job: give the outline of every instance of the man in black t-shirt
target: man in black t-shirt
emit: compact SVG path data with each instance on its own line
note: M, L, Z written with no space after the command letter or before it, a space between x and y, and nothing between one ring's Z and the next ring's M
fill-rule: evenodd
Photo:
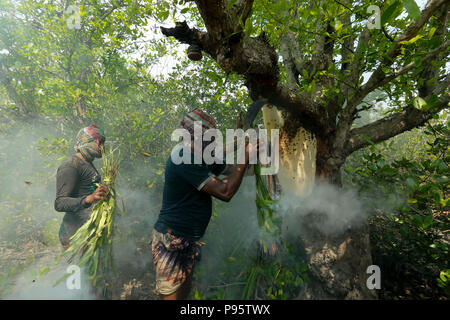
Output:
M166 165L162 207L152 234L152 252L156 273L156 291L164 300L185 299L189 293L192 273L195 260L199 258L199 240L204 234L211 217L212 207L212 196L227 202L231 200L241 184L248 162L250 149L258 146L247 145L245 151L245 164L237 164L226 178L219 180L218 175L225 173L226 164L215 164L209 165L205 163L195 164L193 152L189 163L175 164L173 158L177 153L182 158L184 149L176 150L168 159ZM211 128L216 128L214 119L198 108L186 114L180 124L191 133L192 141L198 137L194 137L194 121L201 121L202 133Z
M54 204L55 211L66 212L61 224L59 234L60 241L64 249L68 248L70 244L70 238L90 217L92 204L106 196L108 192L108 188L102 185L97 187L101 182L100 175L92 163L95 158L102 158L101 148L105 141L105 137L103 133L96 125L92 124L91 126L81 129L78 133L77 138L77 142L75 146L76 154L69 159L63 162L57 171L56 180L56 198Z
M167 233L170 228L172 234L193 239L198 239L203 236L210 219L212 208L212 200L210 194L201 191L207 182L220 175L226 168L226 164L215 164L209 165L203 164L194 164L194 158L191 153L191 164L175 164L170 156L166 163L165 176L165 181L162 206L158 219L155 225L155 229L162 233ZM179 149L179 154L181 158L183 155L183 149Z

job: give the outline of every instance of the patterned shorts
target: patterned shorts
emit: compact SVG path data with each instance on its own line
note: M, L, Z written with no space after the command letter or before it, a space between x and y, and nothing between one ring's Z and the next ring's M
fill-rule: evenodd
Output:
M186 280L191 276L195 261L200 261L200 243L194 240L181 237L177 237L169 233L163 234L153 229L152 238L152 254L156 272L156 293L164 295L169 295L177 291Z

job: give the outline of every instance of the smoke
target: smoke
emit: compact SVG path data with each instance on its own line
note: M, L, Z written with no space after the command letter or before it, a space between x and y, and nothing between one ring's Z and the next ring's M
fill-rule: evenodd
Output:
M40 147L39 140L55 135L55 128L31 121L26 123L10 122L7 130L0 135L0 173L2 177L0 181L0 246L6 250L11 245L16 248L36 239L43 242L50 242L54 239L45 237L45 232L52 228L53 219L61 219L62 215L54 211L53 204L55 193L53 184L56 169L48 165L49 158L42 157L38 148ZM0 272L5 272L6 261L8 257L2 256L0 267ZM28 231L33 230L38 232L33 234Z
M83 269L81 269L79 280L79 286L77 286L75 281L70 278L61 281L56 285L57 281L61 279L66 273L74 275L70 268L70 265L66 263L61 263L55 266L46 275L39 275L39 266L43 266L41 261L31 267L17 278L14 285L10 290L11 292L2 299L9 300L91 300L96 298L95 290L90 283L87 275Z
M247 280L238 276L256 256L257 242L261 239L267 239L267 235L263 229L258 226L256 205L255 178L246 176L238 192L228 204L215 200L215 209L221 213L212 219L203 240L207 243L202 247L202 260L196 264L196 277L195 286L201 288L202 292L215 292L207 290ZM288 242L297 240L307 231L302 226L310 213L321 213L321 223L317 226L321 232L331 236L336 236L345 231L349 225L356 226L366 221L369 215L369 211L354 189L339 188L324 182L319 182L314 185L310 194L300 197L284 192L275 207L275 211L282 219L282 239ZM227 298L240 299L239 290L234 291L227 291ZM296 243L297 248L301 243ZM300 249L299 254L303 254Z
M54 137L62 133L54 124L43 124L49 119L37 118L26 121L17 121L11 118L6 122L0 123L0 174L2 178L0 182L0 274L4 280L0 294L2 299L88 299L92 297L87 290L68 291L64 282L53 289L53 283L64 275L65 270L64 265L60 265L46 275L38 276L45 266L55 266L55 259L60 253L60 249L57 232L63 215L54 210L53 205L55 194L55 178L56 168L53 164L58 156L43 156Z
M276 214L282 217L283 224L282 229L282 235L288 237L301 235L301 227L302 219L312 212L320 213L325 216L323 223L319 226L321 231L329 235L335 235L346 230L349 225L355 226L366 221L369 213L364 203L360 199L356 190L340 188L322 181L314 185L312 192L304 196L294 196L286 192L282 193L280 200L274 206ZM215 201L220 210L219 217L213 217L205 235L205 241L208 245L204 247L204 254L218 252L217 247L225 247L232 248L234 244L239 243L240 249L248 249L255 241L260 239L264 232L258 225L257 220L255 185L254 177L246 177L243 182L238 192L228 204Z
M160 200L151 196L150 192L146 191L121 187L120 181L118 184L118 191L124 200L125 206L125 214L116 220L116 226L119 231L116 235L114 246L113 246L115 262L118 268L125 265L130 265L135 269L143 270L152 264L152 256L148 254L139 254L139 250L138 241L142 245L150 249L150 238L154 224L159 213L160 204ZM145 170L144 166L141 170Z
M225 203L214 199L213 216L204 236L202 240L205 244L201 249L201 261L196 264L196 286L206 289L209 285L219 283L229 276L220 273L226 263L238 258L240 254L248 252L259 238L261 231L258 225L255 201L255 181L254 177L245 177L238 191L229 203Z
M322 181L316 182L310 193L304 196L294 196L286 192L282 194L280 200L276 206L277 211L283 218L284 225L283 229L290 235L296 236L301 232L300 227L303 218L310 213L318 213L322 215L321 219L321 223L317 225L320 231L329 235L336 235L346 230L347 226L356 226L366 221L368 214L367 208L360 199L356 190L352 189L340 188Z
M55 199L56 171L58 166L73 153L73 141L77 130L71 130L46 118L39 117L28 121L10 119L0 124L0 211L0 299L95 299L88 284L83 284L81 290L68 290L64 281L54 288L53 284L66 272L67 264L56 264L55 260L61 252L58 233L64 213L54 211L53 203ZM125 275L124 281L133 276L127 270L139 271L143 270L148 271L152 264L151 255L147 252L139 253L140 247L149 243L152 228L159 211L161 191L154 188L146 189L146 181L154 178L157 165L139 158L134 161L123 161L116 186L124 200L126 212L124 216L117 216L116 225L120 231L116 235L113 247L116 269ZM53 270L40 278L39 273L47 265ZM102 160L97 160L93 163L99 171L102 166Z

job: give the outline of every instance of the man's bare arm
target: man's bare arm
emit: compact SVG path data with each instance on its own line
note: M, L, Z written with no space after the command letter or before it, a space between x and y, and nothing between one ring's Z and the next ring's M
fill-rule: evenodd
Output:
M205 192L225 202L229 202L239 188L246 170L245 170L249 161L249 154L252 152L257 152L259 146L259 142L255 145L247 144L245 148L245 164L239 164L235 166L233 172L223 179L219 179L215 177L211 179L202 187L201 191Z
M238 164L234 169L232 173L222 180L218 178L214 177L207 182L203 187L201 191L205 192L225 202L229 202L234 195L237 191L241 183L245 172L246 164Z

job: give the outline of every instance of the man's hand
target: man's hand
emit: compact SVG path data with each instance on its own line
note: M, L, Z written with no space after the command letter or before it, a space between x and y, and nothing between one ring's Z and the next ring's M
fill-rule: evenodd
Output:
M109 190L106 186L102 185L101 185L91 194L85 198L85 202L89 204L91 204L99 200L100 200L104 199L109 192Z
M240 163L235 166L233 172L223 179L224 180L214 177L207 182L203 187L201 191L205 192L225 202L229 202L234 195L238 190L239 186L240 186L251 154L258 151L259 141L255 144L248 143L245 147L245 164Z

